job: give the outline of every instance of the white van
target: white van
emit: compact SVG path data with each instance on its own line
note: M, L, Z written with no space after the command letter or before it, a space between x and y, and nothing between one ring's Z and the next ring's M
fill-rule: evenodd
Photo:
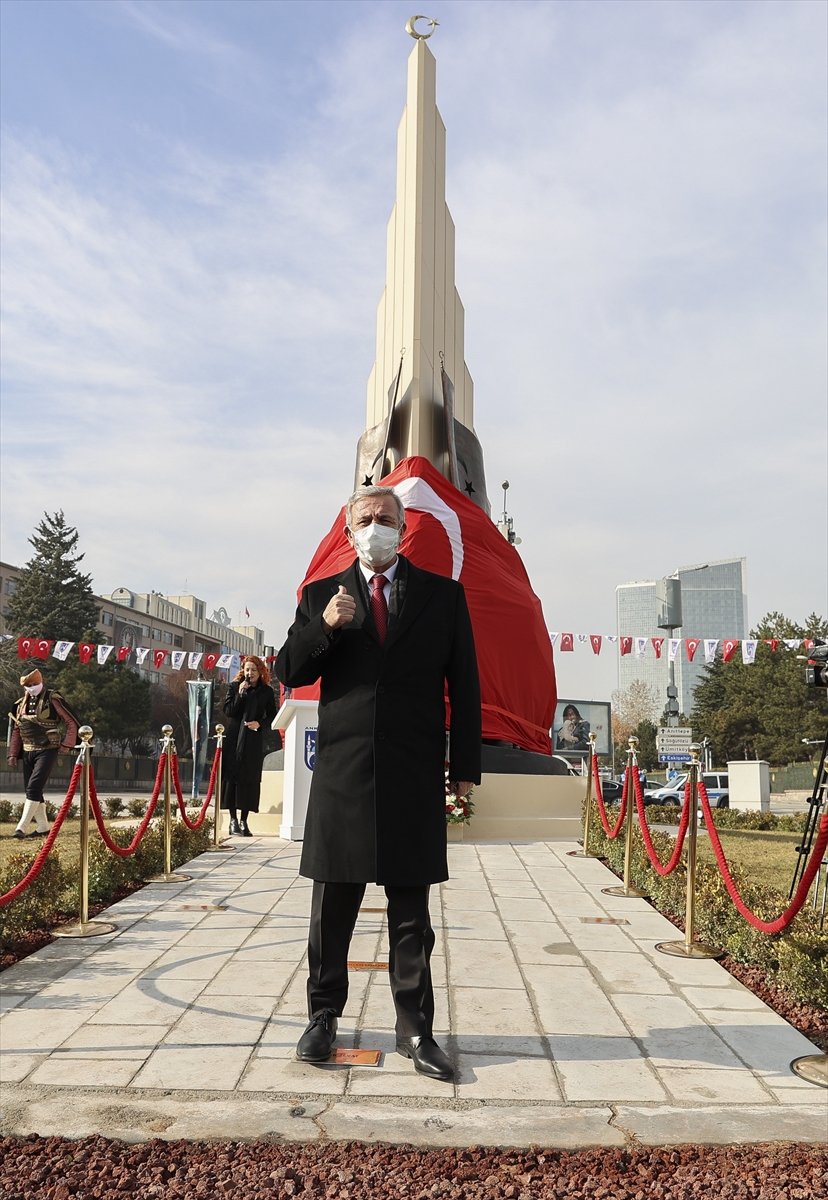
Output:
M728 772L703 772L701 778L706 788L708 797L712 807L721 808L729 808L729 793ZM686 782L689 777L687 772L672 782L669 786L652 791L648 797L651 803L669 805L679 805L683 803Z

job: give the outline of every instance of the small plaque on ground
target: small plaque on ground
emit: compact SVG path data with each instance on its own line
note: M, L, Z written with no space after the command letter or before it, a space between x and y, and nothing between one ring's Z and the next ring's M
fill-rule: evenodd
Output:
M333 1056L329 1061L339 1064L366 1066L378 1066L381 1058L381 1050L336 1048Z
M629 923L626 919L609 917L582 917L579 918L582 923L608 924L611 925L628 925Z
M389 962L375 961L365 961L349 960L347 964L349 970L353 970L357 971L388 970Z
M187 904L180 906L179 911L227 911L228 907L227 905L199 904Z
M362 913L380 913L384 914L387 911L385 907L360 907L359 912Z

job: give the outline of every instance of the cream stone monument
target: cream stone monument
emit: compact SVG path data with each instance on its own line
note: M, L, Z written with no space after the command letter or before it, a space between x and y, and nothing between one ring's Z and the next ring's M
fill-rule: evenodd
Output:
M368 380L365 429L357 445L355 486L380 483L409 459L424 459L490 520L482 448L474 430L474 392L464 353L465 314L455 283L455 229L445 200L446 130L436 104L436 62L427 43L438 22L418 15L405 26L415 42L408 61L406 102L397 134L396 197L387 227L385 286L377 309L375 361ZM579 836L586 779L556 774L557 765L550 755L525 748L519 737L496 733L487 739L485 720L487 706L484 686L483 780L474 793L475 812L467 835L474 838L572 839ZM510 587L521 574L525 591L537 607L511 610L498 627L499 641L507 643L510 631L530 621L538 636L523 665L522 694L526 696L526 679L534 671L554 709L554 673L546 626L521 562L510 564ZM293 777L303 779L297 741L290 737L285 753L283 830L298 828L296 820L286 814L302 812L302 801L289 794L288 756L298 764ZM279 787L263 776L263 807L270 821L279 802ZM471 545L464 550L488 568L490 550ZM535 734L542 746L545 726L535 723ZM481 684L486 682L481 661Z
M445 200L446 130L436 104L436 63L423 35L411 23L428 19L416 17L406 26L417 40L408 60L407 97L397 136L396 198L387 227L386 284L377 310L376 357L367 388L366 428L358 445L355 485L379 481L405 458L420 455L428 459L440 472L489 514L482 451L473 426L473 383L464 359L464 309L455 285L455 228Z

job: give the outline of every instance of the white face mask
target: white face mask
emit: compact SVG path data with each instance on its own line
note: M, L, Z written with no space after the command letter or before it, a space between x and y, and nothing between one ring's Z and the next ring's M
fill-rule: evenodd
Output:
M38 684L29 686L25 686L25 690L28 695L33 697L39 695L43 688L43 683Z
M381 566L386 564L395 557L400 543L401 535L401 529L372 523L371 525L352 532L353 539L359 558L369 566Z

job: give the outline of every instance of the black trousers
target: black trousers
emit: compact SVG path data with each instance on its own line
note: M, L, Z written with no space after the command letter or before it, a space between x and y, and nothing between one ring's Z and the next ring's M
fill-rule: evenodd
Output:
M385 885L389 942L389 978L396 1011L396 1034L403 1037L432 1036L434 1001L430 962L435 939L428 908L429 886L399 887ZM309 974L307 988L309 1016L327 1007L342 1015L348 995L348 950L366 885L362 883L335 883L314 881L312 897L308 950Z
M33 751L24 751L22 762L24 786L26 798L34 802L44 802L43 791L59 754L57 747Z

